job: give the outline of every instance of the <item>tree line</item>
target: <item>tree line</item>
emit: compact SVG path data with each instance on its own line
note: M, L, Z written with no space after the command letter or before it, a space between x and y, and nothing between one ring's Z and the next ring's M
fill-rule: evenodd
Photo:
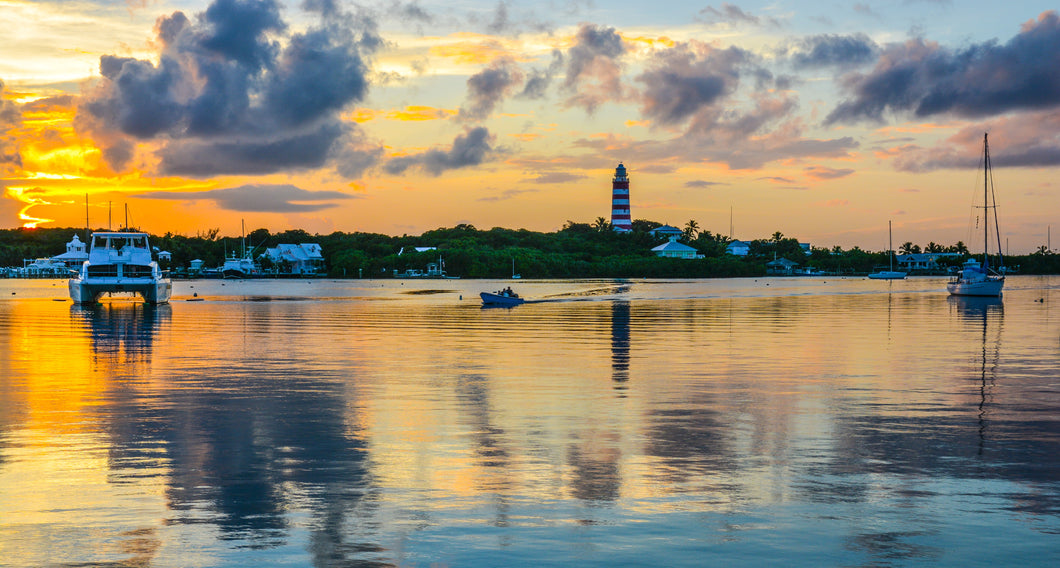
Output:
M741 258L726 253L729 237L701 229L693 219L682 228L681 242L695 248L702 257L694 260L659 258L650 250L668 239L649 232L663 224L647 220L634 220L631 232L616 232L603 216L590 223L568 221L557 232L541 232L497 227L483 230L468 224L431 230L419 235L394 236L359 232L336 232L326 235L311 234L299 229L273 233L265 229L252 230L245 238L221 236L217 228L189 236L168 233L151 237L152 246L172 253L170 269L187 268L192 260L202 260L207 267L220 266L227 256L242 255L244 244L254 257L259 257L265 249L283 243L316 243L321 246L329 277L382 278L410 269L424 269L427 263L441 261L447 274L467 278L508 278L514 271L528 278L665 278L748 277L766 275L766 262L782 258L832 274L864 274L888 262L888 251L865 251L858 247L804 248L797 239L786 237L778 231L768 238L748 241L749 254ZM0 266L22 266L23 260L58 255L76 232L85 242L89 241L84 229L62 228L0 229ZM1033 254L1007 258L1006 265L1019 265L1021 273L1060 274L1060 257L1043 248ZM969 251L962 242L946 247L931 242L924 248L929 252L957 252L960 256L940 260L940 264L958 266ZM913 253L920 248L907 242L900 250ZM437 250L415 252L414 247L433 247Z

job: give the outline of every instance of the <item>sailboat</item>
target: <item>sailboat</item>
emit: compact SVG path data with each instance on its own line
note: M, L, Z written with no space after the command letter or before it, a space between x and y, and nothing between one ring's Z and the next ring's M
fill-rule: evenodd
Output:
M873 279L889 280L898 279L905 279L907 275L907 272L895 271L893 267L894 258L892 236L891 225L891 221L888 222L889 230L889 250L888 248L889 265L888 270L878 270L868 275L868 278Z
M241 257L236 257L234 252L232 257L225 259L225 262L221 269L222 277L228 279L242 279L260 276L261 272L259 267L254 261L252 257L252 251L247 251L245 232L245 221L241 221L242 236L241 239Z
M1003 259L1000 246L1000 236L997 225L996 199L994 192L987 134L984 134L983 153L984 195L982 208L984 212L983 219L984 248L981 262L973 258L965 262L961 271L947 285L947 290L951 295L964 296L978 296L997 297L1001 296L1005 278L1003 274ZM990 209L993 209L994 231L997 236L998 266L995 270L990 264L989 246L990 242Z
M511 278L514 279L521 279L521 275L515 272L515 260L513 256L512 261L512 274Z

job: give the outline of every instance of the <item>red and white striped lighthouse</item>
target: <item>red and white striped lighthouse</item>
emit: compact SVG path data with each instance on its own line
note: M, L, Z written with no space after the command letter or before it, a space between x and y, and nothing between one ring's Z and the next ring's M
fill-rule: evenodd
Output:
M629 195L629 179L624 165L621 162L616 168L613 180L612 209L611 224L615 231L627 232L632 230L632 225Z

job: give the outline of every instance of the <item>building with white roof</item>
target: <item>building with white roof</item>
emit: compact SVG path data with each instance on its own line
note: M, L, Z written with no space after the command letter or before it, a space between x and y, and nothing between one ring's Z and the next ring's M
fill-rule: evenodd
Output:
M291 274L317 274L323 272L325 267L320 245L315 243L304 243L302 244L280 244L273 248L267 249L264 255L277 266L282 266L286 268L285 272Z
M670 236L669 241L661 245L655 247L651 250L658 256L661 257L689 259L703 258L703 255L699 254L696 248L677 242L677 236Z

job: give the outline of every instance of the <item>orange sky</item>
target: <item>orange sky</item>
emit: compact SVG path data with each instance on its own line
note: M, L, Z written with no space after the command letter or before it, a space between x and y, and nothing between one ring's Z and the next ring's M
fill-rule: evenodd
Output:
M308 13L299 2L208 0L107 4L0 0L0 23L17 32L0 39L0 226L84 226L87 212L92 227L120 226L128 204L133 224L152 232L239 234L241 219L250 228L414 234L460 223L549 231L610 214L610 177L620 161L630 170L632 216L682 226L693 218L702 229L749 240L780 232L816 246L885 250L890 219L896 242L974 242L976 173L983 132L990 131L1001 230L1012 254L1030 252L1045 244L1051 225L1059 226L1055 174L1060 158L1060 92L1055 70L1060 61L1060 18L1043 2L985 9L990 26L964 19L972 2L910 4L885 15L859 5L844 13L807 3L747 3L652 10L624 2L557 13L492 3L458 9L430 1L396 7L369 3L360 11L343 4Z

